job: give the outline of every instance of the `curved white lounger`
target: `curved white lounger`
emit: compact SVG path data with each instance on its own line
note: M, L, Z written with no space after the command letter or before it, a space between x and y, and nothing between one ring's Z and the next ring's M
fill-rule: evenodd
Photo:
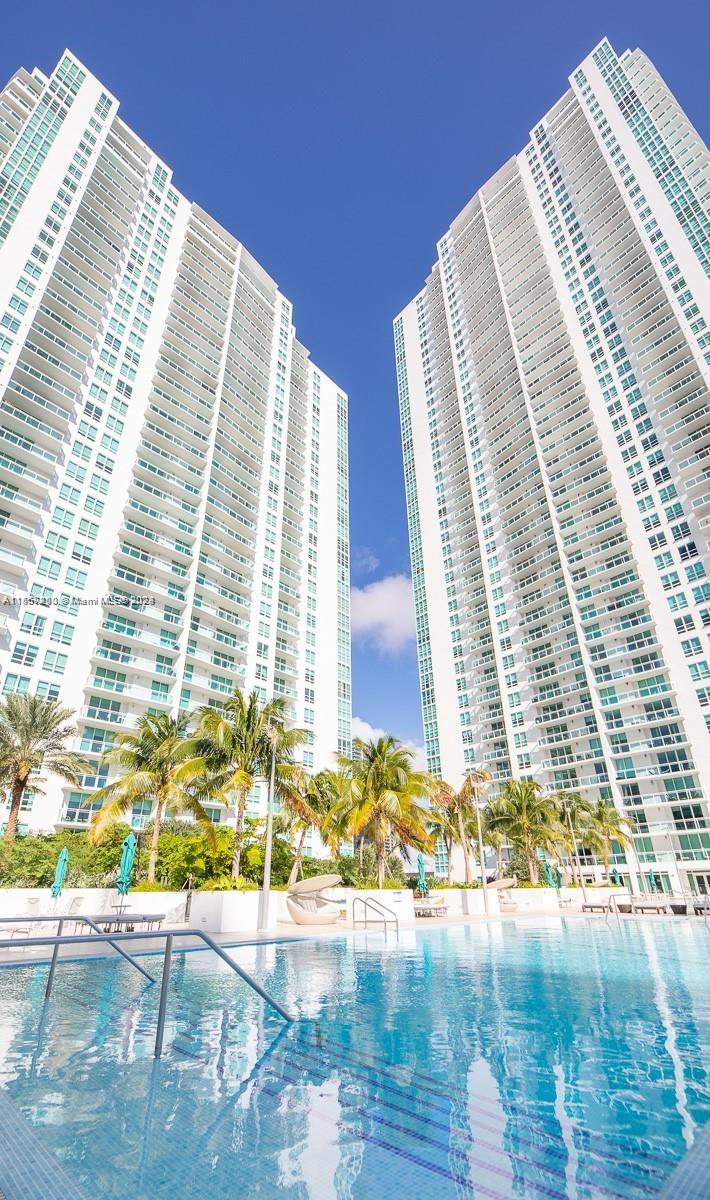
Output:
M491 889L502 891L503 890L507 890L516 886L517 882L516 877L511 877L509 878L504 878L490 881L487 886Z
M340 906L320 894L322 891L342 883L339 875L326 875L303 880L292 885L286 898L287 909L293 921L301 925L316 925L333 923L339 918Z

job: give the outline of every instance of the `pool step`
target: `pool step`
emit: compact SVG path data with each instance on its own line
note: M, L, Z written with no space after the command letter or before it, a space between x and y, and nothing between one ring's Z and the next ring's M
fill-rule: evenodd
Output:
M46 1200L50 1197L61 1196L63 1200L87 1200L86 1196L56 1156L49 1150L31 1124L26 1120L4 1092L0 1089L0 1126L2 1130L3 1154L0 1166L0 1200Z
M664 1188L659 1195L658 1200L707 1200L710 1193L710 1125L708 1125L698 1137L693 1145L673 1172Z

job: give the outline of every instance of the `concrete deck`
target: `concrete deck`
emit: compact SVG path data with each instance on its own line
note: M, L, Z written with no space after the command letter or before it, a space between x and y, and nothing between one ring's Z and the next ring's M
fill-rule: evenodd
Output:
M334 924L298 926L290 922L283 922L262 933L249 931L210 933L214 940L224 947L315 938L353 937L366 931L361 922L354 927L350 921L340 920ZM399 930L430 929L457 926L504 922L548 921L573 919L607 922L607 914L582 912L580 906L552 913L548 910L527 909L514 912L497 914L492 917L463 915L440 917L422 917L400 922ZM48 963L52 952L52 947L43 946L35 948L0 950L0 970L3 966ZM119 957L106 941L97 938L96 945L72 945L60 948L59 959L75 960L97 957ZM122 943L126 951L134 955L159 955L162 951L162 943L158 940L137 940ZM652 915L622 914L619 919L623 921L663 921L698 920L698 918L674 917L667 914ZM208 949L197 937L193 940L181 938L174 943L173 953ZM382 933L382 926L372 920L366 929L369 934ZM189 927L184 924L170 926L166 924L162 928L167 934L171 929L184 930ZM394 930L390 924L387 935L394 936ZM609 922L616 923L616 915L609 917Z

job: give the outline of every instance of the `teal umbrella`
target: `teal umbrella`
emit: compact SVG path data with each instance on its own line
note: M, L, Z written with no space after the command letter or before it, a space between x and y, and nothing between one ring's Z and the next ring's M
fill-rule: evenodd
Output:
M123 841L122 853L119 868L119 872L116 887L119 895L126 895L131 885L131 876L136 852L137 840L134 834L130 833Z
M423 854L419 851L417 860L418 876L418 881L417 885L420 895L425 895L428 891L428 886L425 871L425 866Z
M544 873L547 885L550 887L555 887L553 876L552 869L549 861L545 860L544 865Z
M655 893L657 890L655 876L653 870L649 870L648 877L649 888L651 893Z
M61 895L68 871L69 857L68 847L64 847L60 852L55 869L55 873L53 882L51 886L51 896L56 899Z
M556 866L554 872L555 887L559 890L562 885L562 878L559 866Z
M617 886L621 884L621 877L618 868L614 867L611 873L612 882Z

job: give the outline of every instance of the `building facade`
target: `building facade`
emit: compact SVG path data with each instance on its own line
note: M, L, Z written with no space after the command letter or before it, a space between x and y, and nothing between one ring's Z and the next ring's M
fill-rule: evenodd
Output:
M223 701L236 685L287 698L289 719L310 731L302 762L315 770L350 748L350 686L347 397L313 362L295 335L291 302L236 238L175 188L170 170L118 116L118 101L67 51L51 75L20 70L0 94L0 685L4 694L33 691L60 699L79 713L79 747L95 765L78 790L49 786L45 797L30 795L22 825L42 829L89 821L91 792L107 778L99 757L114 735L148 709L176 714ZM253 815L264 809L258 788L249 803ZM140 825L150 813L136 810L133 823ZM226 811L214 808L214 820L229 820Z
M548 788L613 801L633 825L635 854L614 858L634 887L652 872L655 885L710 891L710 561L707 548L710 523L710 156L651 62L639 50L618 56L604 40L571 76L569 90L532 131L527 146L479 190L437 244L437 260L422 290L395 321L394 328L425 738L429 767L455 785L475 762L491 771L495 788L510 778L532 776Z

